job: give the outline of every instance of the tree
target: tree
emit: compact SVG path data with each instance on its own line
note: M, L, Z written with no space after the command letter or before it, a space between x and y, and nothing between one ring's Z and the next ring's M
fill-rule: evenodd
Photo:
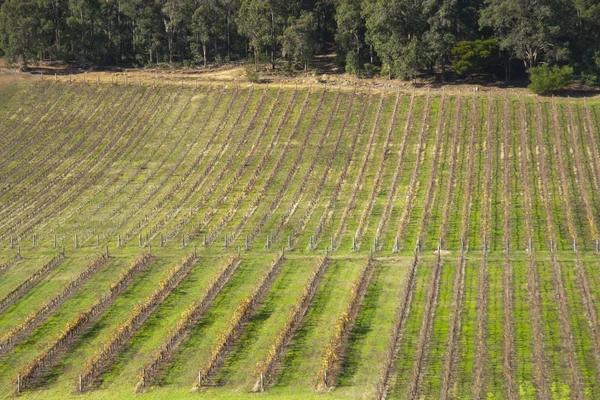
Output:
M0 10L0 44L10 61L20 61L22 65L23 69L27 69L29 60L36 57L40 49L40 42L39 29L40 25L39 12L39 8L34 0L6 0Z
M417 71L424 65L426 50L422 37L429 26L422 11L420 3L409 0L377 0L366 16L367 42L373 45L383 64L383 70L387 72L390 78L396 76L415 79Z
M190 0L159 0L160 3L165 33L167 37L169 56L169 63L173 63L174 47L175 37L185 26L189 26L189 17L193 14L192 3Z
M558 0L486 0L484 8L481 13L480 22L481 26L490 28L494 31L495 37L501 49L506 50L512 55L522 60L526 68L531 68L537 65L540 58L544 53L558 45L556 38L560 31L558 23L559 17L557 13Z
M310 12L303 11L298 19L291 17L290 24L284 31L282 42L282 50L284 56L289 55L296 64L302 65L305 71L306 71L318 47L315 16Z
M243 0L238 15L237 22L239 33L247 38L253 50L254 56L255 70L258 71L258 55L263 44L267 43L270 33L269 27L270 25L270 10L267 1L263 0Z
M498 46L494 39L489 39L485 40L463 41L457 43L452 49L452 53L455 57L452 63L455 72L459 75L469 75L482 70L491 63L491 59L497 52Z
M356 70L357 75L360 69L360 50L363 46L362 35L364 28L364 21L361 14L361 5L359 0L337 0L335 18L337 25L337 31L335 37L336 41L341 49L347 53L352 52L356 52L356 57L350 56L350 60L359 60L351 68Z
M207 66L207 43L216 35L217 29L216 12L214 4L211 4L211 0L200 0L198 6L195 11L192 20L192 31L194 34L196 39L202 43L204 68Z
M157 53L162 44L164 39L161 28L162 22L161 12L159 6L156 2L149 2L145 0L126 0L122 7L122 11L128 22L128 26L131 31L130 35L131 39L130 47L134 58L139 62L143 64L147 61L152 63L155 58L158 63Z

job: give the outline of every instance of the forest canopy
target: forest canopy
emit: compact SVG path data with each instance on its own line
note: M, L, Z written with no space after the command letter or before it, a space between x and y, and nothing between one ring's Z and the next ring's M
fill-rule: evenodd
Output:
M472 77L481 74L495 80L524 77L528 70L542 66L570 67L577 78L587 85L600 85L600 0L236 0L0 0L0 51L9 62L18 63L25 67L38 61L59 61L78 66L107 65L144 66L166 64L192 66L243 60L288 71L310 69L314 54L336 53L336 63L350 73L363 74L376 70L390 78L413 79L419 74L429 74L443 80Z

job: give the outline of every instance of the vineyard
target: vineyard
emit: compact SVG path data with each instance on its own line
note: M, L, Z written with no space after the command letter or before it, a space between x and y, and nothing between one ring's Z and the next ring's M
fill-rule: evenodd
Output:
M92 398L193 398L480 399L595 399L600 397L600 103L597 99L514 97L478 92L470 95L422 90L409 91L325 86L283 86L197 82L93 82L63 77L57 80L24 80L0 87L0 396L37 399Z

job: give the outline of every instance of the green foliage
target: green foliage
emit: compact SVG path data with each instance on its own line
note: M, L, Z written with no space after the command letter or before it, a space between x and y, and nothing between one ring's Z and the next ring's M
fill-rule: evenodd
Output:
M27 69L28 62L37 55L40 48L39 25L39 9L35 1L31 0L7 0L2 6L0 10L0 45L11 62L20 61L23 69Z
M572 77L573 75L573 68L569 66L560 67L556 66L543 65L538 67L531 68L528 70L531 82L528 87L533 92L537 94L547 94L568 87L573 81Z
M318 47L318 43L316 35L316 22L313 14L310 12L303 11L298 19L294 18L290 18L290 26L285 29L282 40L282 52L284 57L288 56L292 59L294 63L302 67L306 71Z
M458 75L467 75L482 70L489 62L498 49L497 42L493 39L488 39L486 40L462 41L457 43L452 49L452 55L455 57L451 64Z
M347 53L345 63L345 68L346 72L347 72L354 75L358 75L360 71L360 67L359 56L356 52L352 51L351 51Z
M372 77L375 75L376 67L376 66L370 63L366 63L363 65L364 71L364 75L367 77Z
M258 83L260 79L259 74L257 70L253 64L246 64L245 69L246 79L251 82L256 83Z

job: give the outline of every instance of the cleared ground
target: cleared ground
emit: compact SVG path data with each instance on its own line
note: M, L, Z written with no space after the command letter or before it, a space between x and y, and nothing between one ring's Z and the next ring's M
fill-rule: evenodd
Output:
M600 394L600 258L598 245L600 217L600 105L597 100L471 95L336 88L192 83L182 85L67 82L63 77L60 82L29 80L0 85L0 392L10 398L19 389L26 398L216 398L498 398L597 398Z

